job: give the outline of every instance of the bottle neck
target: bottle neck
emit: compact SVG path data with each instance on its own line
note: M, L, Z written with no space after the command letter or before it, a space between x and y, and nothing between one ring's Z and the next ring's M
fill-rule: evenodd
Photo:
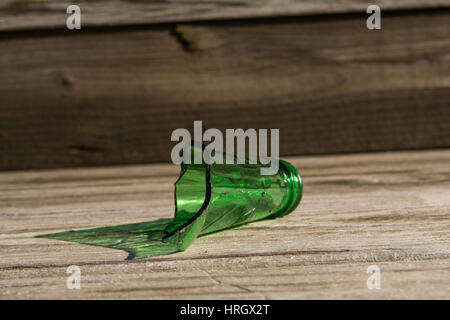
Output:
M276 218L287 215L293 211L299 204L302 197L302 191L303 187L302 180L296 168L292 165L286 161L280 160L280 166L279 167L280 173L284 178L286 185L286 194L282 205L279 210L272 215L271 214L271 218Z

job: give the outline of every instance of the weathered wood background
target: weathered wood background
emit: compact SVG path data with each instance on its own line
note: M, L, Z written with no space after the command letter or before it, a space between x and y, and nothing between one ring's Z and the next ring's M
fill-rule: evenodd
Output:
M364 14L370 2L363 0L339 0L335 1L319 0L204 0L151 0L147 1L135 0L79 0L75 1L61 0L2 0L0 4L0 31L6 31L46 29L64 29L66 18L65 13L68 6L74 4L80 5L83 15L83 26L127 26L133 24L147 25L151 24L226 19L258 18L267 17L316 15L359 12ZM396 10L435 9L446 8L450 6L449 0L378 0L373 2L387 11Z
M280 155L313 154L450 147L450 10L442 9L430 11L382 12L382 30L367 30L365 10L357 13L270 19L253 19L230 21L133 26L118 28L91 28L87 26L80 31L59 30L0 33L0 170L161 162L170 160L170 133L177 128L192 128L194 120L203 120L204 127L225 128L280 128ZM42 15L36 6L59 6L59 1L29 2L29 10L14 11L17 18L27 14ZM332 6L326 1L318 1L315 6L354 9L353 5L362 6L362 1L343 1L343 5ZM80 5L109 4L124 1L89 1ZM401 1L397 3L402 9L419 2ZM42 11L55 16L57 11L44 7ZM291 1L299 8L303 8L303 2ZM62 24L67 15L64 10L60 18ZM429 1L429 5L450 3Z
M197 239L186 252L167 256L131 261L124 261L128 254L123 251L32 237L39 234L91 227L140 222L173 216L173 185L179 169L171 165L126 166L121 167L0 173L0 298L144 298L167 299L195 298L264 299L289 298L418 298L422 299L449 298L450 272L450 196L450 151L420 151L353 155L289 158L301 172L305 182L304 198L299 208L286 217L272 221L260 222ZM81 290L66 289L66 270L69 265L78 265L81 269ZM370 290L366 288L367 267L377 264L381 270L381 290Z

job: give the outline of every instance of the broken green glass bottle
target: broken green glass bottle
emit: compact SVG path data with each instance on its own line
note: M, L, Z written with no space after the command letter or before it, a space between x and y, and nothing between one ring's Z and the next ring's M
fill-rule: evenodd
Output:
M181 173L175 184L175 218L171 220L166 219L150 222L66 232L38 236L42 237L107 247L125 250L129 253L128 259L134 259L167 254L185 250L197 237L236 227L259 220L277 218L288 214L294 210L300 202L302 195L302 181L295 167L285 161L279 160L279 168L277 174L271 175L261 175L261 167L266 166L262 163L252 164L247 163L241 164L208 164L204 162L202 149L191 145L192 155L201 152L201 164L181 163Z

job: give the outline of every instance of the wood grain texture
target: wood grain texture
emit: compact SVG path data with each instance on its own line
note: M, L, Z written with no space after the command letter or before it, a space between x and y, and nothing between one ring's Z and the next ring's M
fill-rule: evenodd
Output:
M127 252L33 237L40 234L90 227L148 221L173 216L173 184L178 174L178 167L167 165L125 166L119 167L11 172L0 173L0 299L33 298L148 298L152 299L215 298L241 299L353 298L450 299L450 150L438 151L402 152L331 156L299 157L287 159L300 170L305 184L304 197L299 208L284 218L250 224L246 226L197 239L187 251L167 256L124 262ZM66 267L77 264L81 269L81 290L66 290ZM381 291L366 289L367 267L375 264L381 268Z
M166 0L152 1L130 0L79 0L75 2L64 0L1 0L0 5L0 31L32 30L53 28L62 29L66 28L66 10L69 5L76 4L80 6L82 14L82 24L83 28L95 26L109 26L182 22L219 19L254 18L259 17L288 16L357 12L364 15L369 4L366 0L341 0L337 1L317 0L217 0ZM383 11L425 8L450 8L450 0L377 0L376 4L380 6Z
M90 32L72 33L62 32L22 33L0 36L0 170L162 162L170 160L171 134L176 127L192 129L194 120L203 120L204 128L280 128L280 154L289 155L446 147L450 146L450 11L438 13L418 13L407 15L383 15L383 30L367 31L364 20L357 17L297 18L269 21L226 22L128 29L101 29Z

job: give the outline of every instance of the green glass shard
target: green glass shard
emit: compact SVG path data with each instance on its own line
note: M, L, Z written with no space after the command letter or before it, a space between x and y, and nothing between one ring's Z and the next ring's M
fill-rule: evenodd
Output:
M136 259L173 253L185 250L197 237L260 220L281 217L293 211L299 204L302 194L302 181L296 169L288 162L280 160L278 173L273 175L261 175L260 170L263 164L223 164L207 164L203 161L199 164L181 164L181 171L180 176L175 184L175 218L132 224L97 228L42 235L38 237L55 239L124 250L129 253L128 259ZM202 149L192 145L191 154L202 152Z

